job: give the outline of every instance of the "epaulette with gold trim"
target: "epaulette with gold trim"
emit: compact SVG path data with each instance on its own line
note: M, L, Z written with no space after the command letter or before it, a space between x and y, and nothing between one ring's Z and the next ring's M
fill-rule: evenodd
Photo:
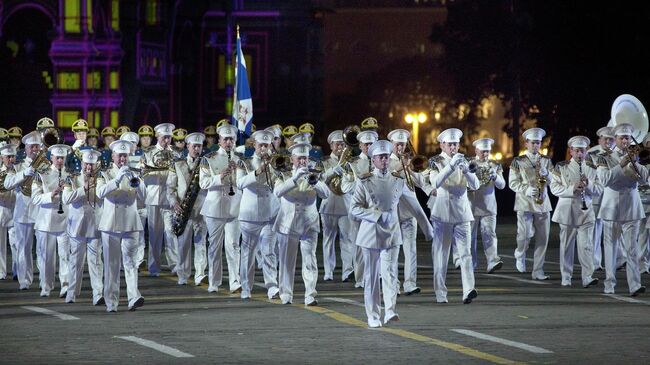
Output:
M358 179L361 181L366 181L374 174L370 173L363 173L365 174L358 175Z
M403 177L402 174L396 171L394 172L392 172L392 176L396 177L397 178L404 179L404 175Z
M539 155L541 160L541 158L550 159L548 160L552 159L547 155L541 154Z
M604 155L599 155L598 158L598 168L602 167L609 168L607 161L607 160Z
M511 162L510 169L513 170L518 170L520 166L522 159L523 161L523 156L517 156L516 158L515 156Z
M216 154L217 156L218 150L216 150L211 152L210 152L204 155L203 158L211 158L215 156Z
M151 151L156 147L154 146L149 146L147 147L141 147L141 150L144 152L142 153L147 153Z
M585 165L591 168L597 169L596 168L598 167L590 160L585 160Z

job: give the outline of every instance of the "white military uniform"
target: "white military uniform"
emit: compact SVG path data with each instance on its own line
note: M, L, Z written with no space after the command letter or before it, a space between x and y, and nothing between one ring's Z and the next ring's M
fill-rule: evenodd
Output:
M641 289L640 275L638 265L638 239L640 223L645 216L638 189L639 182L646 182L648 178L648 170L643 166L636 163L641 176L637 177L629 164L622 168L619 163L626 153L617 147L606 157L600 157L598 168L598 176L604 187L604 191L599 216L603 220L605 265L606 273L604 293L615 293L616 275L617 241L622 238L623 246L628 258L626 268L629 293L634 294Z
M31 196L27 196L22 192L21 185L30 175L35 177L35 171L30 166L33 160L27 155L22 163L14 165L14 169L8 172L4 182L5 189L12 190L16 189L16 202L13 214L17 251L17 273L19 285L21 290L25 290L29 288L33 280L33 256L32 251L34 240L34 223L38 212L38 208L32 201ZM41 144L40 132L34 131L21 138L25 146L33 144Z
M176 246L176 238L172 231L172 213L168 199L167 186L167 181L170 170L164 170L162 171L152 171L143 177L147 192L146 191L145 203L147 211L147 226L149 237L148 270L151 276L158 276L161 270L161 256L164 240L167 262L172 272L175 272L175 267L178 261ZM166 154L168 158L173 155L172 149L168 146L164 149L157 143L155 147L145 152L142 158L142 164L151 166L155 166L154 160L154 156L160 156ZM175 125L168 123L156 125L155 129L158 135L171 135Z
M37 241L37 254L41 291L41 296L49 296L55 282L57 251L59 262L59 279L61 286L60 297L64 297L67 293L69 284L70 241L66 231L66 223L67 209L64 209L62 214L57 213L61 199L61 193L54 197L53 192L61 183L67 179L68 174L64 169L60 171L52 164L50 168L38 174L32 185L32 202L39 207L39 213L34 225ZM66 145L54 145L49 148L52 158L56 156L65 157L69 152L70 147Z
M487 272L490 273L498 269L502 266L502 262L497 252L498 243L496 234L497 212L497 203L495 195L495 188L502 189L506 186L501 165L492 160L488 160L482 161L476 157L469 160L477 164L477 171L482 171L481 174L492 175L493 178L486 178L488 182L480 185L479 189L468 191L468 196L472 209L474 220L471 225L472 227L471 240L473 268L476 269L478 264L478 259L477 246L479 226L482 240L483 248L487 261ZM479 149L487 150L491 149L492 142L484 142L483 140L474 141L479 144Z
M323 256L324 276L325 280L333 280L333 272L336 266L336 252L334 243L338 234L341 253L342 271L342 280L347 281L349 276L353 271L353 264L355 247L350 236L350 222L348 217L350 198L348 194L340 195L331 192L328 198L322 201L319 209L323 227ZM323 160L323 165L325 170L323 178L326 181L337 173L333 170L339 166L339 156L331 152L330 157ZM335 130L328 137L328 143L343 142L342 130Z
M15 234L13 219L14 208L16 203L16 191L4 189L4 186L0 186L0 280L5 280L7 273L7 264L6 260L7 252L7 237L9 237L9 244L11 248L13 265L12 270L13 274L16 275L16 260L18 255L17 244ZM16 152L15 147L9 143L0 148L0 153L4 156L15 156ZM0 168L0 174L9 174L7 166L3 165ZM10 170L15 171L12 165Z
M96 195L96 188L92 188L92 179L88 191L83 187L87 178L83 172L80 174L70 175L62 193L62 199L67 209L66 231L70 241L70 282L65 302L72 303L81 291L84 262L88 253L88 268L92 289L93 305L101 304L103 297L103 270L102 247L97 228L97 222L101 215L97 211L101 209L100 200ZM82 155L82 162L96 164L101 156L100 152L92 150L87 150ZM90 203L95 202L94 208Z
M602 197L602 193L598 196L594 196L592 199L592 205L595 217L594 226L593 244L594 248L593 250L594 256L594 271L602 267L602 243L603 225L602 220L598 218ZM589 156L593 164L597 167L600 154L605 153L604 149L600 145L596 145L588 150Z
M639 193L646 217L641 223L639 239L639 269L640 273L650 273L650 200L650 185L644 184L639 186ZM645 165L647 170L650 165Z
M126 132L121 135L120 139L131 142L133 146L131 153L128 158L128 166L136 169L141 168L142 156L143 152L136 154L137 148L139 141L139 135L134 132ZM145 232L144 230L140 232L138 252L138 268L143 263L146 245L145 236ZM147 217L147 208L143 199L138 199L138 211L143 227L146 227ZM101 200L100 202L100 209L101 207ZM149 148L155 148L154 146Z
M273 192L273 186L268 186L269 181L273 185L278 173L269 166L267 182L267 173L259 173L255 172L265 163L257 151L251 158L242 160L237 169L237 186L242 192L241 204L238 218L240 222L242 234L240 276L242 288L241 298L245 299L250 297L254 285L255 265L255 252L260 251L261 257L262 271L268 298L271 299L279 293L278 283L277 258L275 251L276 236L272 228L279 209L279 200ZM273 138L273 134L267 131L258 131L252 134L256 142L270 144Z
M421 290L417 285L417 220L410 209L404 209L401 204L398 207L398 213L402 238L402 243L401 248L404 254L404 277L403 288L405 293L409 294L413 293L417 293ZM397 129L390 132L387 137L392 142L408 142L410 135L408 131L401 129ZM400 171L399 174L404 178L403 166L400 157L393 152L390 157L389 171L393 172ZM411 174L415 185L422 189L424 184L421 174L413 172ZM398 291L400 286L399 280L396 282Z
M434 234L432 252L434 271L434 288L437 303L447 303L446 275L451 242L455 242L460 258L460 264L463 293L463 302L469 303L476 295L475 284L470 247L471 243L471 223L474 219L472 213L472 209L467 194L467 189L478 189L479 181L475 174L468 171L464 172L460 165L452 166L452 157L443 152L433 158L430 175L430 180L437 193L431 212L431 220ZM442 132L438 137L440 142L458 142L463 133L453 128Z
M547 188L550 181L549 173L553 168L550 158L540 154L534 154L528 151L523 155L514 158L510 167L509 178L509 188L516 193L514 208L517 214L517 247L514 254L518 272L526 272L526 253L528 249L530 239L534 238L535 243L534 260L532 274L532 279L545 280L549 278L544 272L544 264L550 229L550 213L552 209ZM539 128L531 128L523 133L524 139L535 140L541 140L546 133ZM538 180L545 177L546 181L540 189ZM538 205L535 201L538 196L544 201ZM546 176L540 176L543 171Z
M384 303L384 323L399 318L396 311L397 281L399 247L402 243L402 236L399 231L399 221L397 211L398 203L412 211L414 218L418 220L427 240L431 240L432 228L415 195L406 185L403 178L394 176L389 169L385 172L375 168L371 175L364 175L358 178L351 204L351 214L360 220L359 231L356 237L356 245L362 249L364 260L364 301L369 327L381 327L381 321L380 274ZM390 154L392 147L388 141L376 141L370 148L369 154Z
M551 177L551 192L559 198L552 220L560 225L560 269L563 286L571 286L571 280L573 269L575 245L577 240L578 258L582 269L581 274L583 288L597 283L597 279L591 278L594 270L593 261L593 246L591 240L593 236L593 231L595 216L592 204L592 198L602 195L602 186L598 180L595 167L590 160L585 160L580 164L574 159L557 163ZM580 180L581 176L580 172L587 177L588 181L584 194L577 193L574 189L575 184ZM590 141L584 137L578 136L587 140L583 144L574 137L569 141L569 147L587 147ZM582 210L584 196L584 203L588 209Z
M168 178L168 198L172 205L181 204L192 184L196 184L196 188L200 190L189 213L189 218L182 234L177 237L178 261L177 269L178 283L182 285L186 284L191 274L191 258L192 246L194 246L194 262L195 274L194 279L195 285L199 285L205 276L205 271L207 264L206 242L207 230L206 224L201 212L207 192L198 186L198 181L192 181L196 167L200 169L201 157L193 158L188 154L185 158L175 162L173 169ZM202 144L205 137L200 133L191 133L185 137L185 143Z
M205 217L208 231L208 268L209 292L216 292L222 281L222 252L225 238L225 247L229 279L229 288L232 293L241 288L239 275L240 255L239 238L240 232L239 225L236 219L239 214L241 191L237 189L236 172L234 171L222 179L221 173L229 164L230 160L237 162L239 158L234 152L230 152L230 157L225 149L220 147L217 151L206 155L203 159L200 174L200 187L207 190L206 198L200 213ZM219 132L221 136L225 135L236 138L236 130L233 126L227 125L221 127ZM235 194L231 196L229 192L232 185ZM227 131L222 128L231 129Z
M119 301L120 281L120 262L122 262L125 277L129 311L143 304L144 300L138 289L138 242L140 233L143 229L138 213L137 204L137 199L146 199L146 189L140 178L137 188L130 186L130 181L135 175L129 172L124 173L114 163L109 170L103 171L97 181L97 197L104 200L102 211L102 216L97 228L101 232L104 260L104 297L108 313L117 311ZM118 140L111 144L112 153L126 154L130 153L130 142Z
M294 168L292 172L284 174L275 181L274 193L280 200L280 206L278 214L273 226L273 230L277 235L279 250L279 280L280 298L283 304L290 304L293 299L293 290L297 252L300 245L302 260L302 276L305 287L305 297L304 302L307 306L316 304L316 284L318 276L318 269L316 257L316 248L318 235L320 231L319 216L316 207L316 200L317 196L325 200L330 194L329 188L319 179L314 185L310 185L307 180L307 176L300 173L307 168ZM299 143L291 146L288 150L297 156L308 156L311 145Z

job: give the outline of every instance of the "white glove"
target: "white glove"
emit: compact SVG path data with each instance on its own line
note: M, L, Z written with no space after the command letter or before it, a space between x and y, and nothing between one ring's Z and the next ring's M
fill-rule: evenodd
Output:
M344 172L343 168L339 165L338 165L332 169L333 173L339 176L342 176Z
M490 172L489 176L490 180L496 180L497 176L497 173L495 169L491 169Z
M85 141L83 140L75 140L74 144L72 146L73 149L79 148L80 147L84 145L85 145Z
M305 176L309 174L309 169L306 167L301 167L296 170L296 175L292 178L294 181L294 182L301 178L301 177Z
M544 177L548 176L548 169L547 171L546 167L542 166L539 171L540 171L540 176Z
M34 176L35 172L34 168L32 166L28 166L24 171L24 175L27 176Z
M121 167L120 167L119 171L116 177L116 180L119 182L127 175L130 173L129 167L125 165Z
M456 153L451 159L450 164L452 168L456 168L464 159L464 155L460 153Z
M531 197L537 197L539 190L535 187L530 186L526 189L525 194L526 196Z

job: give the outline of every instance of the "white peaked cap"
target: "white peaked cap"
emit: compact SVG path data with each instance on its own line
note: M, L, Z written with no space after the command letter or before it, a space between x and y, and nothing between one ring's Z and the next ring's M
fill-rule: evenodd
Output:
M492 149L492 145L494 142L494 140L490 138L482 138L477 140L476 139L473 143L473 147L474 146L478 149L483 151L487 151Z
M237 137L238 129L233 125L229 124L225 124L223 125L217 129L217 132L220 137L224 138L228 137L235 138Z
M129 131L131 132L126 132L121 135L120 138L120 139L131 142L132 143L135 145L137 145L139 141L139 135L135 132L133 132Z
M357 134L357 140L362 143L373 143L377 141L378 139L378 133L374 131L368 130L364 131L362 131Z
M127 154L131 153L131 149L133 145L131 142L123 140L117 140L113 142L112 142L109 147L114 153L125 153Z
M282 135L282 131L279 127L275 126L270 126L272 127L268 127L265 129L264 130L272 133L275 139L276 138L280 138Z
M538 141L540 141L545 137L546 133L542 128L530 128L523 132L522 135L525 140Z
M173 131L175 128L174 124L170 123L164 123L156 125L154 129L157 134L163 136L171 136Z
M311 145L306 143L299 143L293 145L289 147L289 151L290 151L292 156L300 156L304 157L309 156L309 153L311 149Z
M369 148L368 152L371 157L382 154L391 154L393 149L392 145L389 141L385 140L379 140L375 142L369 147Z
M67 145L61 144L57 144L49 147L48 150L52 156L62 157L66 157L70 151L71 147Z
M205 134L198 132L194 132L189 134L185 137L185 142L188 144L200 144L202 145L206 137Z
M26 145L31 144L39 144L39 146L42 142L41 134L37 131L33 131L22 137L22 143Z
M463 135L463 133L460 129L454 128L450 128L443 131L437 136L437 140L442 143L442 142L449 143L459 143Z
M296 144L310 144L311 142L311 133L301 132L297 133L290 138L293 143Z
M335 130L329 134L327 138L328 143L330 144L334 142L343 142L343 134L342 130Z
M99 159L102 155L101 152L100 152L96 150L88 149L82 151L82 162L87 163L93 164L97 163Z
M392 142L402 142L406 143L410 137L410 132L404 129L396 129L388 133L387 138Z
M0 155L5 156L11 156L16 155L16 148L13 144L9 143L4 143L4 144L0 146Z
M606 126L599 129L598 130L596 134L600 137L615 137L612 127Z
M270 144L274 138L274 134L272 132L265 130L261 130L255 132L251 135L254 140L258 143Z
M621 123L616 126L613 131L616 136L621 135L628 135L632 136L634 133L634 128L631 124L627 123Z
M588 137L584 136L575 136L571 138L570 138L567 143L568 147L573 148L588 148L590 144L590 141Z

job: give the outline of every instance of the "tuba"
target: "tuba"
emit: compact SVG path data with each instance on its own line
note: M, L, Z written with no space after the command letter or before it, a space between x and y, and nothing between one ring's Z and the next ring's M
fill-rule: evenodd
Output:
M647 136L649 128L649 122L648 115L642 103L635 97L629 94L624 94L617 97L614 102L611 109L611 117L608 126L613 128L622 123L628 123L632 125L634 129L634 133L631 137L634 144L627 147L626 152L633 163L630 165L637 177L642 177L635 162L639 159L648 160L650 152L641 145Z
M42 146L41 150L31 163L30 167L34 168L35 172L40 172L46 170L52 164L47 158L47 149L51 146L62 142L61 134L59 132L57 128L48 128L40 131L42 142ZM21 193L26 196L31 196L32 191L31 189L34 176L26 176L21 185Z
M343 139L346 145L346 146L341 155L338 165L344 168L346 167L352 157L354 148L358 146L359 142L357 136L360 131L359 127L355 125L349 125L343 131ZM337 195L344 195L341 186L342 177L335 174L330 176L326 182L332 192Z

